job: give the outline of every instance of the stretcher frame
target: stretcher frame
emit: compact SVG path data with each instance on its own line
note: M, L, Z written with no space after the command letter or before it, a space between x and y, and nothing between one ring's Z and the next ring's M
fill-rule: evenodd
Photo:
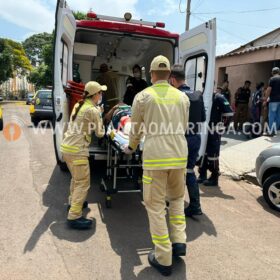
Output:
M142 183L137 182L139 188L133 188L135 189L130 188L119 190L118 184L120 180L134 180L132 176L129 171L133 172L133 168L142 168L142 157L141 152L142 151L138 150L131 155L126 155L123 151L118 142L114 141L110 137L106 137L107 141L106 177L102 178L100 187L102 192L105 192L106 196L105 200L105 204L107 208L112 208L112 194L123 193L142 193ZM118 171L121 169L126 169L127 176L118 176ZM126 163L123 163L125 158L126 158Z

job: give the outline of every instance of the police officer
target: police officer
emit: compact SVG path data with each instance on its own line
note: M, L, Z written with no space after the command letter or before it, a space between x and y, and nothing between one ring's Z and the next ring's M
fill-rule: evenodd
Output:
M185 137L185 132L187 128L189 111L189 100L187 96L167 83L170 75L170 62L165 56L157 56L152 60L150 69L152 86L145 89L136 96L133 103L131 120L132 124L129 141L129 145L124 148L125 153L132 153L136 149L143 134L145 131L145 137L143 155L143 193L145 205L148 215L150 226L150 231L155 250L149 253L148 258L150 265L157 269L160 273L166 276L170 275L172 271L172 256L184 256L186 253L186 227L184 211L185 183L185 172L187 161L187 143ZM167 225L165 216L166 212L166 197L169 202L169 217L170 235Z
M207 143L206 151L201 164L199 171L200 175L198 179L198 183L202 183L206 186L218 186L218 179L220 175L219 166L219 159L221 140L221 136L223 132L224 126L223 121L228 122L227 118L232 118L233 112L229 103L227 99L219 92L214 94L209 124L209 129ZM211 175L207 181L207 168L211 173Z
M206 120L204 104L201 92L197 91L193 91L186 85L185 80L185 73L184 69L182 65L174 65L172 68L170 78L170 83L181 91L185 93L188 97L190 101L189 122L189 127L186 134L186 137L188 145L188 151L187 174L186 182L187 186L190 200L189 206L185 210L185 215L190 217L194 215L200 215L202 214L200 202L199 187L197 183L197 179L194 170L198 156L199 151L201 143L201 137L199 133L201 125Z
M147 87L147 83L146 82L143 78L142 80L142 73L141 68L137 63L133 68L133 77L129 77L126 82L127 89L126 92L124 96L123 102L128 105L132 106L133 101L137 93L141 91Z
M70 207L67 220L69 226L76 229L86 229L91 227L92 221L83 217L82 214L82 208L87 207L86 197L90 186L90 173L88 157L89 157L89 146L91 142L91 137L94 130L97 137L103 137L105 132L101 115L102 114L101 109L98 105L102 100L102 91L107 91L107 86L91 81L86 84L83 99L74 106L70 119L70 122L60 149L72 176L70 190L69 203Z
M249 101L251 94L250 85L251 87L251 82L247 80L245 82L243 87L238 88L237 92L235 94L235 104L236 110L234 124L235 129L241 129L243 128L243 124L247 121L248 117L249 107Z

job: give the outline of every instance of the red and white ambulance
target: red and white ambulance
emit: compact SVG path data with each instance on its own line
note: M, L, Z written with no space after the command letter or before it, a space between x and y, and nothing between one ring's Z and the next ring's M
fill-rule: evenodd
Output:
M101 64L106 63L114 74L117 85L118 97L122 100L126 87L126 78L131 75L133 65L138 64L146 70L144 74L146 81L150 83L149 69L152 59L158 55L164 55L173 63L180 63L184 65L188 84L193 90L202 90L206 109L207 120L209 120L213 93L214 81L216 34L216 23L215 18L191 30L179 35L164 30L164 23L156 22L149 22L133 19L131 13L126 13L123 18L104 16L89 12L87 20L75 20L72 12L64 0L59 0L56 9L55 36L53 104L55 119L54 145L58 164L63 165L60 147L70 114L69 105L70 101L64 90L68 80L73 80L73 65L78 66L81 80L85 83L96 78L99 74L99 68ZM97 159L105 156L106 151L102 151L98 146L93 144L90 148L90 155ZM204 153L207 139L207 135L202 135L202 143L200 151L200 156Z

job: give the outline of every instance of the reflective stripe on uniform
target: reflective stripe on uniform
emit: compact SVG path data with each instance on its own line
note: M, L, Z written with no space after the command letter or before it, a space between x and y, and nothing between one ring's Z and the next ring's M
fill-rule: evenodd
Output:
M73 163L73 165L83 165L88 163L88 160L74 160Z
M147 184L151 184L153 179L150 177L143 175L142 179L143 183Z
M74 146L67 145L65 144L61 144L60 148L61 152L72 153L78 153L80 149L78 147Z
M209 161L214 161L219 160L219 157L207 157Z
M154 235L153 233L152 238L153 245L154 244L170 244L169 235L167 235L169 234L160 236L158 235Z
M82 204L73 203L73 204L71 205L70 212L79 214L82 210Z
M191 174L195 173L193 169L187 169L187 173L190 174Z
M186 219L185 216L181 215L177 215L173 216L170 216L169 219L170 223L175 224L184 224L186 223Z
M174 104L176 105L180 103L180 96L176 90L175 90L167 84L156 84L144 90L150 94L154 97L155 103L159 104L170 105ZM156 86L156 90L155 88Z
M152 167L169 166L181 166L185 167L187 162L187 158L167 158L169 159L164 159L148 160L144 160L143 165L145 167Z

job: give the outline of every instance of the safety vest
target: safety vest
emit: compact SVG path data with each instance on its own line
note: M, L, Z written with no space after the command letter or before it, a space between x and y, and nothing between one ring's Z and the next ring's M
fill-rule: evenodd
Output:
M135 149L139 143L142 136L145 135L145 139L143 153L143 168L147 170L176 169L186 168L188 151L185 137L185 133L188 125L189 109L190 102L188 98L185 94L171 86L166 82L161 81L137 94L134 101L132 109L132 127L130 135L130 146Z
M74 107L70 118L70 122L67 130L64 136L60 149L62 153L70 154L80 156L89 156L89 146L91 142L91 137L94 130L97 137L103 137L105 132L102 119L101 113L99 107L95 106L88 98L80 109L74 121L72 121L72 116L74 115L79 104L77 103Z

